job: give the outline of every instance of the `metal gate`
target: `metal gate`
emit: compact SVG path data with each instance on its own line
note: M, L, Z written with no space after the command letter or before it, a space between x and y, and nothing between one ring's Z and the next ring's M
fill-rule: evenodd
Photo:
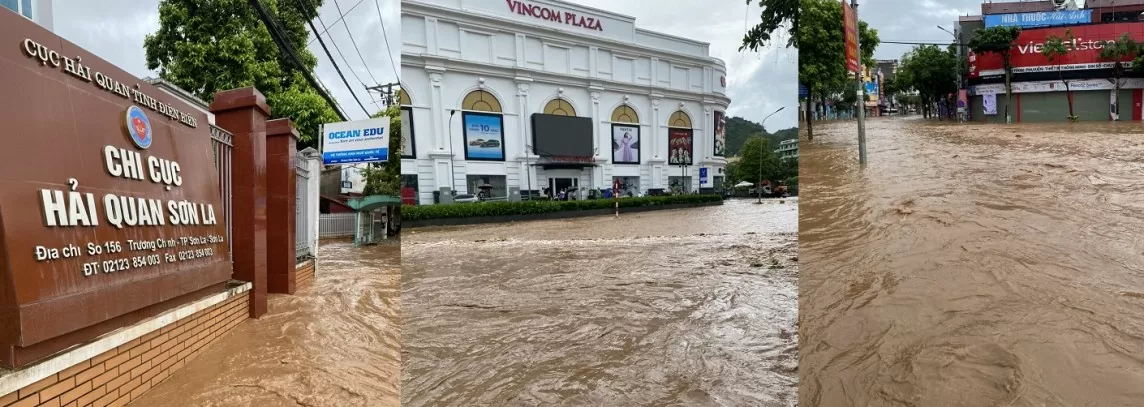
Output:
M310 251L308 227L313 221L311 217L318 212L315 207L312 211L309 207L311 201L307 199L310 195L309 186L309 179L311 175L307 163L307 157L300 153L295 156L296 184L296 255L297 259L302 259L317 254Z
M233 212L232 164L233 134L211 124L210 131L212 142L212 149L215 167L219 183L220 192L223 202L222 212L226 223L226 237L231 255L231 260L233 260L232 216Z

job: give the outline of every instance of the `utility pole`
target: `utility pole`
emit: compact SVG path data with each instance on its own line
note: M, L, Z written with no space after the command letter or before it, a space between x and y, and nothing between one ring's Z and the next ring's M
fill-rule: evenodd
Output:
M857 0L851 0L851 5L854 15L854 30L859 31L855 39L858 51L856 56L859 61L859 68L856 74L857 90L857 111L859 154L859 161L861 166L865 167L867 163L867 155L865 131L864 121L865 117L865 100L864 85L862 75L862 67L860 29L858 14L858 5Z
M398 100L394 91L394 88L399 88L400 84L398 83L389 83L389 84L366 87L367 90L379 93L381 95L381 99L387 108L397 104Z
M763 170L763 157L766 145L766 139L764 138L759 143L760 147L758 163L759 165L758 169L759 177L756 185L756 189L758 198L757 203L760 204L762 203L761 199ZM765 123L768 118L783 110L786 106L783 106L765 117L760 125L763 129L765 135Z

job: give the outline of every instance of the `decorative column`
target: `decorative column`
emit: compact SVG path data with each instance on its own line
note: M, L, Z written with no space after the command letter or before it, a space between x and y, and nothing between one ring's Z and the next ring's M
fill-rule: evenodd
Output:
M433 160L433 174L434 190L444 187L454 188L452 177L452 155L451 140L447 140L450 124L448 120L449 116L443 107L442 85L444 68L436 67L426 67L431 84L430 95L430 130L434 144L430 150L429 155Z
M592 101L591 112L591 118L593 125L593 150L594 152L593 163L598 163L603 161L602 155L604 150L600 141L600 128L601 124L600 115L600 91L604 88L593 86L588 88L591 90L590 95ZM598 167L592 167L591 170L593 188L604 188L596 182L596 175L600 172L600 177L602 182L602 173ZM609 147L608 151L612 151Z
M267 312L267 214L266 121L271 113L264 95L252 87L217 92L209 109L215 115L217 124L233 134L232 168L233 204L232 234L234 279L252 282L249 310L251 317L258 318Z
M266 128L267 215L276 221L267 223L267 288L269 293L294 294L295 289L296 241L297 180L296 165L298 132L288 118L267 121Z
M519 77L515 79L517 87L516 93L518 104L518 126L523 136L518 151L523 160L520 164L520 173L522 176L523 189L533 190L537 184L536 176L533 172L532 159L532 153L528 145L529 137L526 136L530 133L528 116L528 110L529 101L528 99L531 79Z
M660 139L660 131L661 123L659 105L661 100L660 95L652 94L651 97L652 110L650 139L653 143L649 143L653 154L651 161L652 166L651 171L651 180L652 184L651 188L663 188L662 169L662 164L664 159L660 157L660 149L659 145Z
M307 239L310 252L315 257L315 273L317 273L317 254L320 229L320 218L319 214L320 202L320 191L321 165L320 154L315 150L311 148L307 148L304 152L307 159L307 172L309 176L307 180L307 188L308 196L304 198L310 203L306 206L313 211L309 215L309 221L307 227Z

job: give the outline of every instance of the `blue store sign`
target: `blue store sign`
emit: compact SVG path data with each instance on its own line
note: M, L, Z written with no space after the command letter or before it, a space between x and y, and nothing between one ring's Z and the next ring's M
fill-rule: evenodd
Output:
M1088 9L1084 10L1041 12L1019 13L986 15L984 17L985 28L989 28L997 26L1016 26L1024 28L1045 27L1091 23L1093 10Z
M706 185L708 182L708 168L701 167L699 176L701 185Z

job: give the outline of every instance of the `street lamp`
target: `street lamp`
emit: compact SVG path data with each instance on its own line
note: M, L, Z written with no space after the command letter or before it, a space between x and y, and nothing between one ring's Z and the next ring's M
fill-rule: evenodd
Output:
M758 199L757 203L761 204L762 180L763 159L765 143L765 139L760 141L760 153L758 161L759 165L758 171L759 177L756 186L757 193ZM785 106L779 108L775 111L765 117L760 125L763 127L765 133L765 121L775 114L783 110Z

